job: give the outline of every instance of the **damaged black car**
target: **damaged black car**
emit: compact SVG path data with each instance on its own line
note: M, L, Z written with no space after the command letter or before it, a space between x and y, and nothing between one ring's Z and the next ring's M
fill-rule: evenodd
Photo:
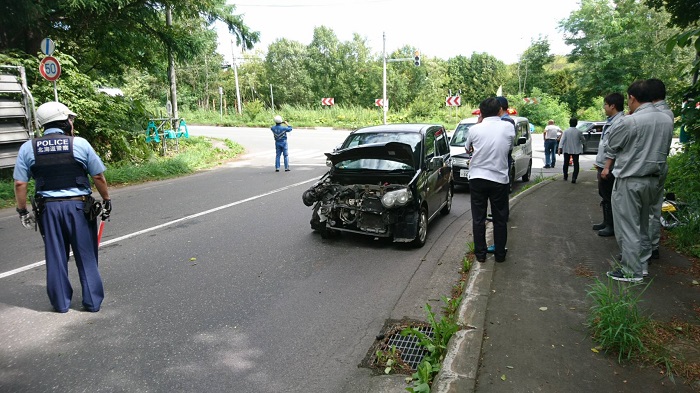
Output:
M353 131L333 153L325 153L330 170L316 183L303 194L302 199L305 206L313 206L311 227L325 238L341 232L350 232L378 237L391 238L396 242L410 243L418 247L425 245L429 222L440 213L448 214L451 208L454 189L447 136L443 126L429 124L392 124L364 128Z

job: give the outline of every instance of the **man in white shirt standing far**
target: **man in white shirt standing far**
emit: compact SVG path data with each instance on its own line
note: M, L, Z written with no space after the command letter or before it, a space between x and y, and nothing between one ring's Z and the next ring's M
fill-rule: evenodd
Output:
M543 137L544 135L545 163L544 168L554 168L556 161L556 155L558 139L561 134L562 129L555 125L555 121L550 119L547 126L545 127Z
M474 250L477 261L485 262L487 253L486 234L486 219L489 202L493 220L495 250L494 254L496 262L504 262L506 257L507 225L509 213L509 180L508 153L512 146L515 135L514 126L508 122L502 121L499 116L500 104L496 98L488 98L480 103L480 118L478 124L471 127L464 147L472 153L469 170L469 184L471 196L471 205L473 224Z

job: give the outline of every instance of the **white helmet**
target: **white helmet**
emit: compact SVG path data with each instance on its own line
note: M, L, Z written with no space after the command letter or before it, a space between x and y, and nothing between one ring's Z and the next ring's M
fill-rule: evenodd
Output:
M274 118L274 122L277 124L279 124L283 123L283 120L282 116L278 115L277 114Z
M66 120L70 116L78 116L73 112L68 107L63 104L58 102L53 101L42 104L37 110L36 113L37 119L39 123L42 127L46 124L56 121Z

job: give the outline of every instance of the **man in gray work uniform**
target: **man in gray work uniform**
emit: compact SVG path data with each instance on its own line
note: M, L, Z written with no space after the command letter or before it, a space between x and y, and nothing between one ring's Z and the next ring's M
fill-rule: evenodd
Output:
M661 210L664 198L664 184L668 169L666 166L660 180L655 203L652 206L652 210L650 213L650 235L652 248L651 259L659 259L659 254L660 232L661 226L660 222ZM647 80L647 86L650 93L650 98L654 106L673 120L674 120L674 114L668 106L665 100L666 94L666 88L664 83L658 79L653 78Z
M612 128L604 145L606 156L615 157L613 173L616 178L612 194L612 204L615 233L622 255L619 267L606 273L614 280L632 282L642 281L648 259L651 255L651 244L649 236L649 213L659 187L660 177L664 174L673 134L673 121L651 103L651 95L645 81L636 81L629 86L627 90L630 115L624 117L617 126ZM601 176L606 177L612 164L612 159L608 159Z

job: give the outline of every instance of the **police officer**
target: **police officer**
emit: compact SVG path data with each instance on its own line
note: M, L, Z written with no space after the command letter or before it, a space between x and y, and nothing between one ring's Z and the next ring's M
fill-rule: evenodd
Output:
M622 253L621 267L606 274L614 280L635 282L642 281L647 269L647 262L651 254L651 242L649 236L649 214L665 169L673 134L673 120L655 107L645 81L636 81L629 86L627 90L630 115L623 117L618 126L610 128L608 137L604 142L605 153L607 157L615 157L613 172L615 179L612 194L612 202L615 236ZM607 160L601 176L606 178L612 160Z
M15 194L20 221L28 230L38 224L44 241L47 278L47 293L55 312L64 313L69 310L73 293L68 274L69 247L73 252L79 275L82 289L82 303L86 311L99 312L104 296L103 284L98 269L97 216L102 208L102 220L109 218L112 207L104 174L105 166L92 147L84 138L73 136L73 124L76 114L60 102L49 102L40 106L36 112L38 122L44 129L43 136L25 142L20 148L14 170ZM28 181L35 178L36 193L34 199L38 208L31 214L27 209ZM88 175L92 178L97 189L103 200L101 205L94 200Z
M292 131L292 128L281 116L277 115L274 117L275 125L271 128L275 141L276 152L275 167L276 172L279 172L280 166L280 156L283 155L284 161L285 171L290 171L289 166L288 156L287 133Z

